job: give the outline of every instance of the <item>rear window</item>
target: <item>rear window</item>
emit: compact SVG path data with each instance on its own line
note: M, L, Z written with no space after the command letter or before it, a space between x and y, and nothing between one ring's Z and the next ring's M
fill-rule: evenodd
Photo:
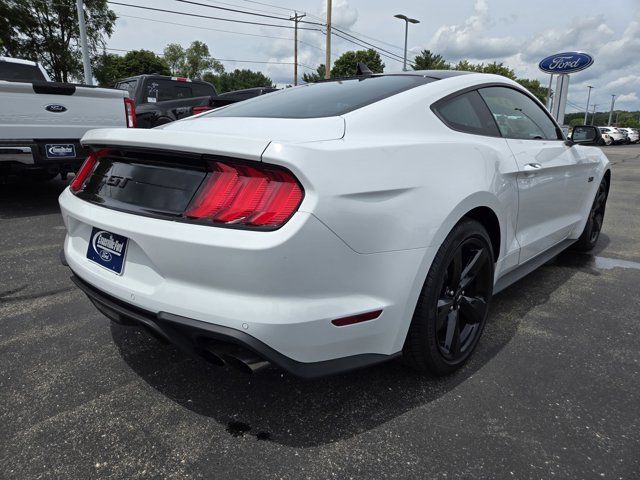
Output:
M25 64L0 61L0 80L20 82L46 81L46 79L38 66Z
M168 79L152 79L147 80L142 103L152 103L170 100L174 100L184 98L190 98L194 96L190 82L181 82Z
M302 118L315 118L341 115L363 107L404 91L435 81L435 79L414 75L394 75L349 79L309 84L294 88L290 88L269 94L259 96L241 103L233 104L212 112L207 116L234 117Z

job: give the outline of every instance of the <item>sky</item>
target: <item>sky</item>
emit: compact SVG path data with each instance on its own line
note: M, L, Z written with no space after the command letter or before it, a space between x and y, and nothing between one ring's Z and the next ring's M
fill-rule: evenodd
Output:
M567 112L584 111L587 99L587 85L593 86L590 105L597 104L597 111L609 111L612 94L616 94L615 109L640 110L640 0L396 0L333 0L332 17L335 27L383 50L385 71L401 71L404 40L404 21L394 18L395 14L404 14L421 22L409 26L408 53L409 60L423 49L429 49L452 61L463 59L478 63L503 62L515 71L518 77L535 78L547 86L550 78L536 66L546 56L565 51L582 51L593 55L594 64L586 70L571 75ZM136 8L110 3L118 18L114 33L106 45L113 53L142 48L161 53L168 43L179 43L186 47L194 40L201 40L208 45L212 56L221 60L227 70L246 68L262 71L277 84L291 84L293 80L293 29L236 23ZM191 0L202 5L172 0L117 0L118 2L199 15L292 26L292 22L217 9L210 6L241 10L256 14L287 18L295 13L306 14L305 21L323 23L326 18L326 0ZM325 36L318 25L300 23L309 30L299 30L299 76L316 68L325 58ZM363 48L334 35L331 49L333 61L344 51Z

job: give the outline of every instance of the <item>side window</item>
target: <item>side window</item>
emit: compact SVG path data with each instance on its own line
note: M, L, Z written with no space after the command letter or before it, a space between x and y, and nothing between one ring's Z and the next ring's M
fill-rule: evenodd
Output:
M135 99L135 91L137 83L137 80L131 80L133 81L118 82L120 83L116 84L115 88L128 91L129 97L129 98L134 99Z
M510 138L535 140L539 139L556 140L561 139L555 125L546 112L530 98L524 94L514 89L505 87L487 87L479 90L495 119L501 134L505 137Z
M490 112L477 91L472 91L439 101L433 106L433 110L444 123L452 129L468 133L490 136L500 136L497 126Z
M211 85L203 83L199 83L193 82L192 87L194 97L207 96L212 96L216 94L215 89Z
M183 98L188 98L193 97L190 84L184 82L180 82L167 79L154 79L147 80L146 86L146 102L152 103Z

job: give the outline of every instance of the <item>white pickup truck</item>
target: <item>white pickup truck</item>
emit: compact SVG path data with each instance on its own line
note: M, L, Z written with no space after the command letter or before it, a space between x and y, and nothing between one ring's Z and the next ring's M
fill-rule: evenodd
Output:
M27 175L37 179L49 179L58 174L65 177L67 173L76 171L86 157L86 153L80 143L80 139L88 130L106 127L135 127L135 107L125 91L64 83L51 82L45 70L38 64L31 61L0 57L0 178L15 175Z

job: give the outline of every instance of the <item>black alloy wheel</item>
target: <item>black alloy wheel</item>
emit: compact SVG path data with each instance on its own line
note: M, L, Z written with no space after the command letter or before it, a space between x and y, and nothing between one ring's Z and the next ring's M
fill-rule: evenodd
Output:
M585 227L578 241L574 244L572 248L579 251L588 251L594 248L599 238L603 226L606 203L608 195L608 187L607 180L603 179L599 186L593 203L587 219Z
M477 345L486 321L493 289L494 257L490 239L483 225L473 219L463 219L449 234L435 256L420 295L403 349L403 357L406 363L420 371L440 375L450 374L466 362Z
M468 350L475 344L488 310L488 304L492 289L492 261L490 253L479 237L470 237L461 243L454 252L443 279L437 304L437 316L436 331L438 346L442 355L448 362L457 363L465 357Z

